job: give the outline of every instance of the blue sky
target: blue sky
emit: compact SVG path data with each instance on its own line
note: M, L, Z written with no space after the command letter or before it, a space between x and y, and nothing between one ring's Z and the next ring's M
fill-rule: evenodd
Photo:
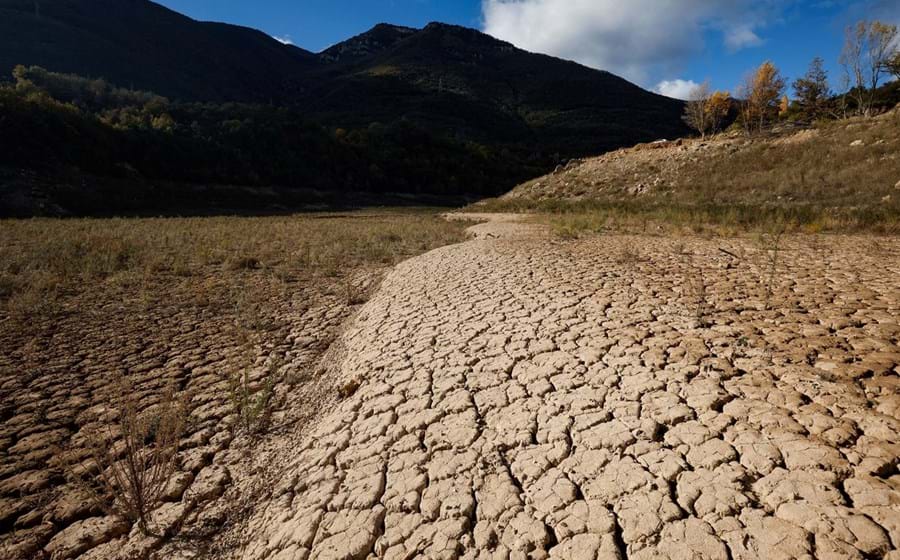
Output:
M278 0L161 0L161 4L199 20L221 21L253 27L315 52L382 22L418 27L434 20L477 28L528 50L550 54L614 72L649 89L656 89L675 96L682 95L691 84L709 79L715 88L732 90L751 68L771 58L791 80L804 73L813 56L822 56L831 72L833 85L839 83L838 57L845 25L866 16L900 24L900 0Z

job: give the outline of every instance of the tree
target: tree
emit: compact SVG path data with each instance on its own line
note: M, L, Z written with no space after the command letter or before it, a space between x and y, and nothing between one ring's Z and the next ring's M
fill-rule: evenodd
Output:
M724 91L716 91L711 93L708 81L695 87L690 94L690 99L687 103L683 119L690 127L699 132L704 137L708 134L720 131L723 123L729 114L731 107L731 97L729 93Z
M739 94L743 99L741 105L741 120L747 132L761 131L768 123L773 121L778 117L781 98L785 89L785 81L777 67L771 61L766 61L753 72L746 77L744 82L739 89Z
M898 79L900 79L900 50L897 50L891 59L887 63L887 71L889 72Z
M817 56L811 63L809 69L805 75L793 82L793 87L797 103L803 116L810 119L818 118L823 114L826 105L832 94L828 79L827 72L824 68L824 60Z
M710 130L710 124L707 110L707 106L710 96L710 91L709 82L707 81L694 87L691 92L687 103L685 107L685 113L683 117L684 122L693 129L699 132L703 138Z
M730 92L724 91L720 91L716 90L709 98L706 105L706 112L709 118L710 128L713 132L719 132L722 128L723 124L731 111L732 104Z
M870 115L875 101L876 90L884 74L888 70L889 64L897 53L896 43L898 36L898 29L896 25L890 25L877 21L861 21L847 28L845 42L840 61L853 86L851 94L857 104L857 111L863 115Z

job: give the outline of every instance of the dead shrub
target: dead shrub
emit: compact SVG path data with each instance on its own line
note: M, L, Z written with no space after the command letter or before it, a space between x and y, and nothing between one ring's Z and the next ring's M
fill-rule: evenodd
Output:
M75 483L90 496L100 509L136 524L143 534L150 535L148 523L150 514L162 502L166 488L177 467L177 454L180 439L184 433L188 414L188 399L184 396L179 398L172 387L167 389L158 404L142 410L137 392L123 374L118 374L114 384L118 401L117 420L104 423L86 433L87 450L85 454L71 453L76 457L84 457L69 465L67 470ZM96 477L90 478L90 472L96 472Z

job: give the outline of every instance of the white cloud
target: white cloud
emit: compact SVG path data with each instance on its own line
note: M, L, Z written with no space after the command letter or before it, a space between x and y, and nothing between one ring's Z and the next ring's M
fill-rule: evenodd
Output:
M797 0L736 0L720 1L698 0L482 0L484 28L487 33L525 49L571 59L592 67L608 70L645 85L653 76L679 71L686 61L705 47L704 33L709 30L721 32L723 44L733 51L761 44L760 30L780 14L786 6Z
M736 51L742 49L761 45L763 41L751 27L747 25L740 25L724 31L724 42L727 48L732 51Z
M294 44L290 36L291 35L278 36L274 36L273 34L272 38L283 44L288 45L294 45Z
M661 82L654 88L657 93L672 98L684 100L688 100L693 92L700 84L690 80L677 79L675 80L665 80Z

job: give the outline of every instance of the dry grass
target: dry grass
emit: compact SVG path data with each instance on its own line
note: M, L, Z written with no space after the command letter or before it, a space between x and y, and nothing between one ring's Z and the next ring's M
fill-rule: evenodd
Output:
M900 109L876 119L855 119L822 123L797 135L767 136L750 140L719 138L708 142L702 150L699 141L663 150L624 152L609 160L591 160L566 172L544 177L518 189L522 196L510 196L473 205L472 211L541 213L564 236L611 230L646 233L685 232L727 234L767 230L782 223L787 231L813 233L832 231L900 234ZM654 185L644 194L635 194L628 189L636 183ZM647 157L659 158L651 165ZM850 146L859 139L861 146Z
M203 285L224 278L246 275L265 275L286 284L315 276L343 277L346 272L359 267L391 265L404 258L463 238L462 225L449 223L427 212L387 212L337 215L325 214L286 217L74 220L37 219L0 221L0 314L29 314L60 311L80 295L107 283L118 283L138 298L146 291L157 292L160 285L185 279L198 286L197 299L203 300ZM351 294L350 298L358 302L360 294Z

